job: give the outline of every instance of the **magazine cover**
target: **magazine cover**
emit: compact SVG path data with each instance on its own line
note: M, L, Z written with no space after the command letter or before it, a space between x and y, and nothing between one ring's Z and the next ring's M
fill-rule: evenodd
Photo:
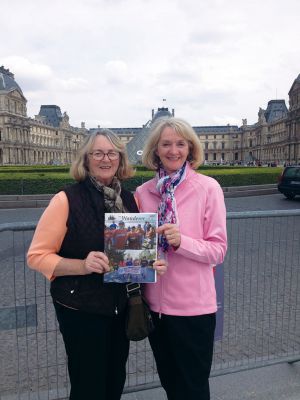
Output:
M104 273L104 282L112 282L123 283L127 282L146 283L151 283L156 282L156 272L153 268L153 264L157 257L157 237L156 230L157 224L157 213L105 213L105 252L109 259L110 265L110 272Z

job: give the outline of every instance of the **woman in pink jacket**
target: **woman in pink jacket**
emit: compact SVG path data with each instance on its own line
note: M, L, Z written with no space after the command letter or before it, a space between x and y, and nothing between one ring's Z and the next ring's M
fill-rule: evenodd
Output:
M157 283L145 285L145 294L153 314L155 329L149 339L156 361L158 371L162 385L166 391L169 400L205 400L210 399L209 386L209 376L212 362L214 334L217 308L213 267L223 261L227 249L226 214L222 189L215 180L194 171L203 161L203 148L192 127L184 120L173 118L160 119L152 125L148 140L143 153L143 162L146 167L157 171L156 177L137 188L136 197L141 212L158 212L159 228L159 251L168 261L168 270L165 275L159 277Z

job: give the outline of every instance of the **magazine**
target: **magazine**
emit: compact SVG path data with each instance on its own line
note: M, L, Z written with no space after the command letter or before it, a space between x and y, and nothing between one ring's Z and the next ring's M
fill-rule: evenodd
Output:
M156 229L158 225L156 213L105 213L105 229L104 234L105 246L105 252L109 259L110 271L104 274L104 282L110 282L123 283L127 282L142 283L152 283L156 282L156 272L153 268L153 264L157 257L157 238Z

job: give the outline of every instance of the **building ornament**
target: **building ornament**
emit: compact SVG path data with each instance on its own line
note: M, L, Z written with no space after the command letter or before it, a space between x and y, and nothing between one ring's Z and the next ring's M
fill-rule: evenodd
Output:
M63 164L70 164L86 135L100 129L100 127L87 130L83 121L80 128L71 126L67 112L61 113L59 106L55 105L42 105L39 114L32 118L27 117L26 99L21 89L14 79L14 75L2 65L0 71L0 165ZM257 122L249 126L246 118L242 119L242 126L228 124L223 126L195 126L194 129L203 145L205 162L216 164L269 164L300 163L300 73L293 83L289 92L289 110L283 100L270 100L266 109L259 108ZM120 138L127 147L130 161L135 164L141 163L143 147L147 139L151 123L158 118L175 116L173 108L171 112L164 105L156 111L152 110L151 118L141 128L111 128Z

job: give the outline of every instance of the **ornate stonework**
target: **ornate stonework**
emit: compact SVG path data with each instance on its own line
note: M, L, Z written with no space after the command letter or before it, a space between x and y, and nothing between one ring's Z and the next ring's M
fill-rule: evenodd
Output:
M0 165L65 164L70 163L80 144L88 132L85 128L83 123L81 128L70 127L68 114L64 113L62 120L58 127L46 122L43 116L38 115L33 119L27 117L26 105L27 101L18 85L14 80L14 75L5 68L0 67Z
M62 115L59 107L55 105L43 105L38 115L33 119L27 117L26 105L27 101L18 85L14 79L14 75L7 69L0 67L0 165L41 164L63 164L70 163L85 136L99 128L87 130L83 122L80 129L70 126L69 117L65 111ZM240 163L269 164L300 163L300 74L295 80L289 92L289 110L283 100L270 100L266 109L259 108L257 124L247 125L247 119L243 119L240 127L232 125L218 126L195 126L194 128L203 146L206 163ZM158 109L157 113L152 112L152 118L142 128L111 128L128 147L129 155L133 163L139 163L141 158L141 151L147 136L151 122L161 114L162 109ZM163 117L174 115L174 110L170 113L167 108L163 108L164 112Z

